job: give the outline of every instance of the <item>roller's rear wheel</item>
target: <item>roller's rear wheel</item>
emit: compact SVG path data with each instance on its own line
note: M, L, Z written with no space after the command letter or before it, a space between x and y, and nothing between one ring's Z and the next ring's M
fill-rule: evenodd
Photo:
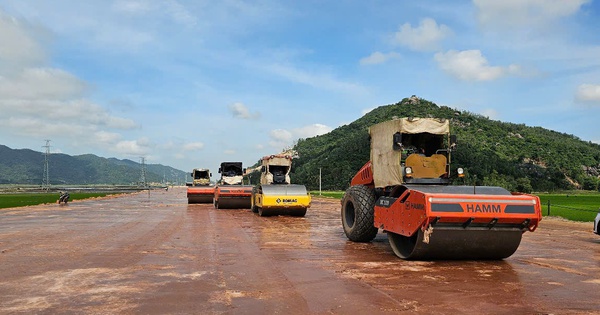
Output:
M377 235L378 229L374 225L374 206L376 201L374 191L369 187L362 185L358 185L349 187L344 195L342 202L341 216L344 231L349 240L356 242L369 242Z
M256 193L256 187L253 187L252 191L251 200L251 209L253 213L257 213L259 212L259 208L257 207L255 203Z

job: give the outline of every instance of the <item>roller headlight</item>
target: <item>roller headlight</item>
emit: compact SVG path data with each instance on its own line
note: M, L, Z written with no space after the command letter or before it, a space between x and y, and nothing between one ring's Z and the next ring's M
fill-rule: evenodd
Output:
M405 170L405 176L408 177L412 177L412 168L410 167L406 167Z
M463 168L459 168L457 169L458 177L464 177L464 170Z

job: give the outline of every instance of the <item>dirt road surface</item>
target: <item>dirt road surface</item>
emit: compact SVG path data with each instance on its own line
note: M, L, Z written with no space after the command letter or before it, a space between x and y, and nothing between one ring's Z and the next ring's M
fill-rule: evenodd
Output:
M188 205L184 187L166 191L152 191L109 198L75 201L66 206L53 204L0 210L0 314L7 314L296 314L600 314L600 236L592 233L591 223L578 223L552 218L544 219L536 232L525 234L520 247L514 255L502 261L403 261L394 256L384 233L380 233L373 242L364 244L348 242L341 228L339 200L313 198L313 205L304 218L282 217L260 217L247 210L216 210L210 205Z

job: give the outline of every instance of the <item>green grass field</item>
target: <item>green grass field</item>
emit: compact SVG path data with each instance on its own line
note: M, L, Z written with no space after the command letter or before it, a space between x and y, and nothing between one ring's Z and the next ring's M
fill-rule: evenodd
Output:
M565 192L558 194L537 194L540 198L542 206L542 212L544 216L550 215L562 217L566 219L577 221L589 222L593 221L600 208L600 193ZM48 203L56 203L59 194L55 192L50 193L40 193L0 194L0 209ZM70 201L96 197L103 197L112 193L71 193ZM322 191L320 196L329 198L342 199L344 191ZM312 196L319 196L319 191L309 191ZM548 205L550 205L550 211L548 211Z
M542 205L542 211L543 215L548 215L548 205L550 205L549 216L559 216L570 220L588 222L593 221L600 209L600 194L596 193L566 192L568 193L554 194L537 194L540 198Z
M542 212L543 216L548 216L548 206L550 203L550 216L557 216L574 221L591 222L593 221L600 209L600 193L590 192L566 192L558 194L536 194L540 199L542 206ZM344 193L343 191L322 191L321 196L325 197L341 199ZM310 191L311 196L319 196L319 191Z
M331 198L342 199L343 195L344 195L344 191L322 191L320 196L319 191L310 191L309 193L313 196L318 196Z
M0 194L0 209L4 208L19 207L25 206L42 204L49 203L56 203L59 197L59 194L55 192L49 193L36 193L4 194ZM110 193L70 193L70 197L69 201L78 200L96 197L101 197L112 194Z

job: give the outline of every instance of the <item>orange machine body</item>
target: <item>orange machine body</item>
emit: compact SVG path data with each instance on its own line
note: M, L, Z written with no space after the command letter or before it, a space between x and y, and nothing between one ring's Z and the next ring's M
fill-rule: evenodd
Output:
M516 193L507 194L493 187L479 186L410 185L402 185L402 193L398 196L379 196L374 208L374 225L378 228L406 236L411 236L420 229L426 229L431 224L441 224L462 227L466 229L474 227L492 228L497 227L520 227L524 230L535 231L542 217L539 197L531 195ZM369 160L351 180L351 185L362 185L373 187L373 178L372 165Z
M470 186L450 186L441 188L455 188L453 189L439 189L449 191L449 193L440 192L422 191L417 187L409 186L399 198L389 197L380 197L374 208L374 225L383 230L406 236L411 236L420 229L426 230L430 225L443 225L460 227L464 229L475 228L481 228L516 227L524 230L535 231L541 219L541 207L539 198L535 196L520 194L503 195L499 194L477 194L477 187L475 187L475 194L470 194L466 191L474 189Z

